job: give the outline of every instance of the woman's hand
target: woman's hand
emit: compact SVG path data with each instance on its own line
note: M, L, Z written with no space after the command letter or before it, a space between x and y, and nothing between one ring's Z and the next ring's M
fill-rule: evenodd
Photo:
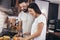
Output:
M29 32L27 32L23 34L27 35L31 35L30 34Z
M30 40L27 38L23 38L23 40Z
M20 37L17 39L24 40L24 38Z

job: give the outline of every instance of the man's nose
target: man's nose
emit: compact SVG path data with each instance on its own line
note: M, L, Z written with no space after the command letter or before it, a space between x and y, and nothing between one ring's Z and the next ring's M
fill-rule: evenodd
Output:
M23 9L22 7L21 9Z

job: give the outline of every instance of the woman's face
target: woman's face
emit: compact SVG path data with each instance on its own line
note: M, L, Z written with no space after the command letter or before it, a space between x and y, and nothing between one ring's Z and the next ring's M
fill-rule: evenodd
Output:
M35 17L36 15L36 11L35 13L34 9L30 8L28 8L28 12L33 16Z

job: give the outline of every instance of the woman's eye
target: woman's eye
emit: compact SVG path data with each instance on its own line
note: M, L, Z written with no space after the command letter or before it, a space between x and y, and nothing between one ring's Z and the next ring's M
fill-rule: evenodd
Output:
M30 12L32 12L31 9Z
M22 8L21 6L20 8Z

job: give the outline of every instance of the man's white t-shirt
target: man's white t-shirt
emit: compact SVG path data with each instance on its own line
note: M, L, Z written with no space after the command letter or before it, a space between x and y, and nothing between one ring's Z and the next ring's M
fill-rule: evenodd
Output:
M19 13L18 17L18 21L22 21L22 31L23 33L27 32L27 28L26 30L27 26L26 27L27 23L27 14L22 11L22 12Z
M29 13L27 13L27 18L28 16L27 21L27 30L30 34L31 32L31 28L35 18Z
M4 27L5 21L7 17L7 16L4 12L0 11L0 33L1 33Z
M18 18L19 21L22 21L22 32L24 33L29 32L30 34L31 31L32 21L33 23L34 17L32 16L28 13L26 13L22 11L22 12L19 13Z
M40 16L36 18L32 26L31 33L31 35L35 33L36 32L38 27L36 26L40 23L43 22L44 24L41 34L37 37L33 39L36 40L45 40L46 38L46 20L45 16L41 14Z

